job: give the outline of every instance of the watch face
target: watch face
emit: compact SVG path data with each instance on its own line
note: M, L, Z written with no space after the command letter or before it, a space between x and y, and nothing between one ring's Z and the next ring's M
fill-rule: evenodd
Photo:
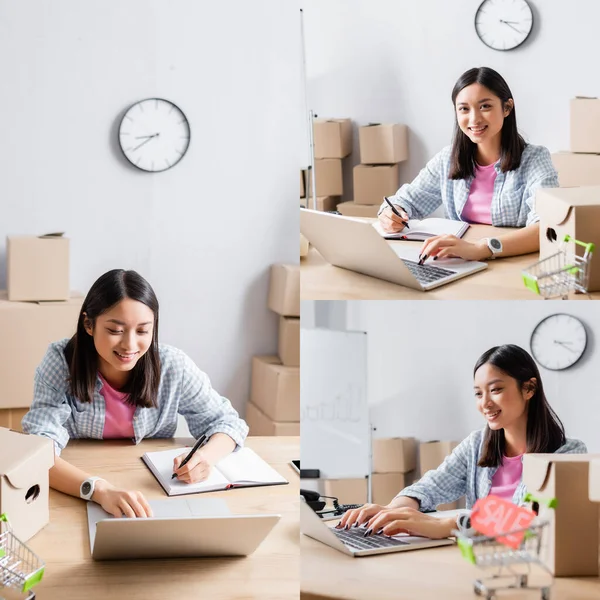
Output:
M530 5L524 0L484 0L478 8L475 18L475 30L481 41L489 47L496 50L511 50L521 45L528 38L533 26L533 15Z
M82 484L82 494L84 495L88 495L90 492L92 487L90 482L87 481Z
M491 245L493 249L498 250L498 251L501 250L502 246L501 242L497 239L495 238L491 238L490 241L490 245Z
M190 140L190 130L188 122L182 111L174 104L167 100L156 98L151 98L136 103L127 110L121 122L119 132L119 140L120 146L126 158L135 166L142 170L150 172L157 172L166 170L178 163L185 154L189 146Z
M587 338L585 327L579 319L567 314L555 314L544 319L536 326L531 338L531 350L536 361L542 366L551 370L562 370L574 365L582 356L586 348Z

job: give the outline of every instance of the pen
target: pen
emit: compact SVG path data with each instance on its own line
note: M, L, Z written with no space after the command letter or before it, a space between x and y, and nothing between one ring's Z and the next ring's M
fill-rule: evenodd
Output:
M389 206L395 215L402 219L403 218L400 214L396 208L386 196L384 196L384 200ZM406 228L409 228L408 222L404 221L402 221L402 222Z
M179 468L183 467L193 456L198 449L199 449L206 439L206 435L202 435L197 441L187 456L183 460L180 465ZM175 473L172 474L172 479L176 477Z

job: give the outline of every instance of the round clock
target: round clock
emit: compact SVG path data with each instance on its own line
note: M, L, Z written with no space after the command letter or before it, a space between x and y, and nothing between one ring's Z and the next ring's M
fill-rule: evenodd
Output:
M190 141L190 130L188 121L181 109L173 103L167 100L158 98L149 98L133 104L126 112L121 122L119 130L119 143L125 157L135 166L144 171L151 172L158 172L166 170L172 167L182 159L188 149Z
M546 369L555 370L561 370L572 366L581 358L585 351L587 342L587 335L583 323L577 318L567 314L559 313L544 318L535 328L531 336L530 347L535 360Z
M489 47L496 50L511 50L521 45L531 33L533 25L533 14L531 8L526 0L485 0L480 4L475 17L475 30L481 41Z

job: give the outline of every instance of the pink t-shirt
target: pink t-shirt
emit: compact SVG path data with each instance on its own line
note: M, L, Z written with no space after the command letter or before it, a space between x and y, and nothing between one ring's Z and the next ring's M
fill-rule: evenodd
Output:
M503 463L496 471L492 479L492 486L490 493L506 500L511 501L518 485L521 480L523 467L522 464L522 454L514 457L503 457Z
M128 394L120 392L114 388L100 375L101 380L103 385L100 391L105 400L106 410L103 434L103 439L121 439L126 438L130 439L134 437L133 421L133 417L136 407L125 403Z
M495 168L495 162L492 165L482 166L477 165L475 169L475 176L471 184L468 198L460 217L465 221L471 223L492 224L491 213L491 206L495 181L497 174Z

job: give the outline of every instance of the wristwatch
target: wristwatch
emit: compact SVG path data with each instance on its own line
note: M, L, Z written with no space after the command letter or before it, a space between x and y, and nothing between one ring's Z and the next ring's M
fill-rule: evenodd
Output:
M496 258L496 255L502 252L503 247L500 239L496 238L484 238L486 243L492 254L489 258L492 259Z
M87 479L83 481L80 487L80 497L85 500L90 501L95 489L95 482L103 478L94 476Z

